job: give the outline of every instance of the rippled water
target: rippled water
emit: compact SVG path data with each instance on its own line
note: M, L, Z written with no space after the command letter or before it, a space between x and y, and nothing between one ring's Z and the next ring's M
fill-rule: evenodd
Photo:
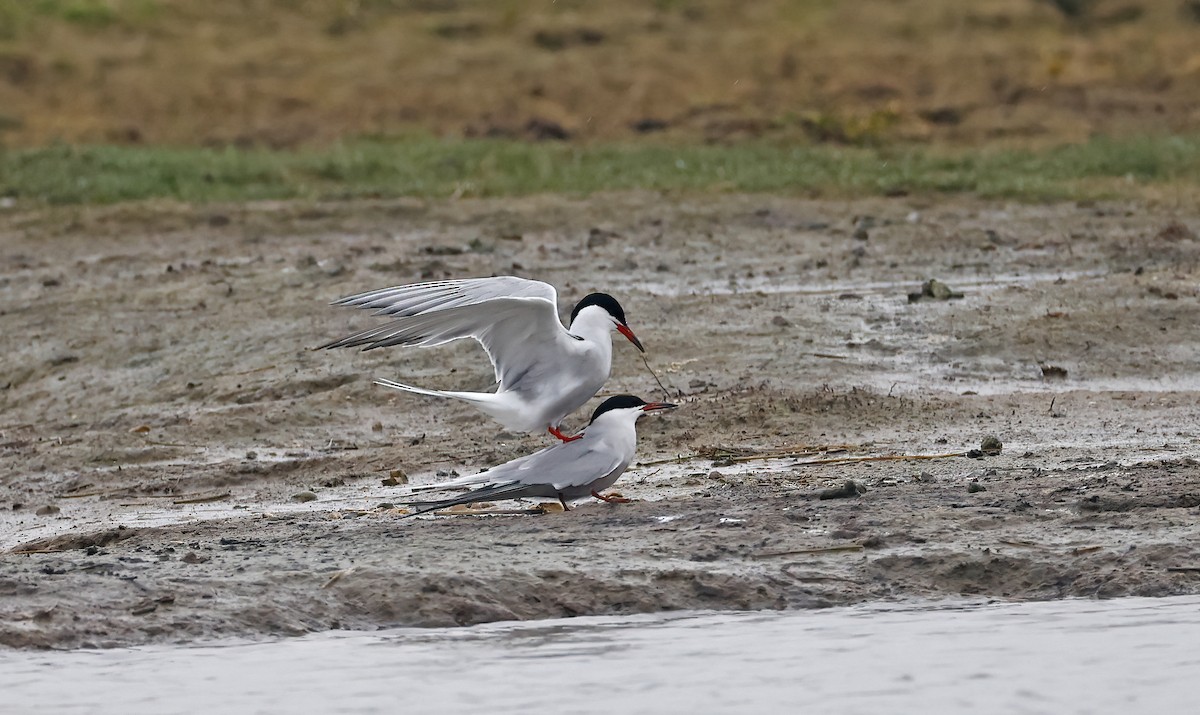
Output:
M1195 681L1200 672L1200 597L987 605L933 604L871 606L779 613L695 613L633 618L585 618L436 630L405 629L367 634L343 632L263 643L43 653L0 652L0 712L81 713L344 713L409 712L713 713L786 712L859 713L1181 713L1197 711Z

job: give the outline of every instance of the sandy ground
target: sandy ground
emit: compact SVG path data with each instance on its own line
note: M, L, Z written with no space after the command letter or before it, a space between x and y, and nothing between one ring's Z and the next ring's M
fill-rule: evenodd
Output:
M1009 599L1200 593L1200 245L1197 207L1108 204L1037 206L910 199L844 202L737 196L696 198L625 193L588 199L251 205L199 208L164 205L0 213L0 459L0 643L18 647L102 646L399 625L452 625L494 620L700 608L787 608L961 594ZM557 285L565 304L596 288L618 296L680 410L641 421L640 460L617 485L634 504L586 503L568 514L399 518L404 487L381 484L398 469L416 484L484 468L547 444L542 436L511 436L468 409L374 387L375 375L432 386L484 387L491 375L478 346L364 353L310 348L374 321L369 315L325 305L345 293L430 278L495 274L534 276ZM609 391L661 395L633 348L619 341ZM1005 443L999 456L804 464L837 458L958 453L977 447L988 434ZM929 276L964 294L960 300L908 300ZM819 493L851 479L866 490L854 497L821 500ZM752 450L789 453L774 459L729 460Z

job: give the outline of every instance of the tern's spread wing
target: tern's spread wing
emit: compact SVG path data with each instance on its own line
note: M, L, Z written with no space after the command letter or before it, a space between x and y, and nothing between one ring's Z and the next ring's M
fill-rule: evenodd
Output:
M382 289L343 298L334 304L375 310L376 315L395 317L393 321L321 346L326 348L363 346L367 349L395 346L433 346L463 338L474 338L482 344L493 364L497 381L503 386L509 386L537 369L539 360L554 353L566 333L558 318L556 290L547 283L513 277L497 277L434 282Z

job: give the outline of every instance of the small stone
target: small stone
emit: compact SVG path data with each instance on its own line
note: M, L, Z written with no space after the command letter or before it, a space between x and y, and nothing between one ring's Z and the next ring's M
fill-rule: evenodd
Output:
M61 510L57 505L45 505L38 508L35 512L36 515L41 516L46 516L59 514Z
M311 491L303 491L293 495L290 500L298 502L309 502L317 500L318 496Z
M967 489L968 493L975 493L987 491L986 487L978 482L973 481L968 484Z
M859 482L852 480L847 480L842 486L821 491L818 496L821 500L856 497L866 493L866 487Z
M792 325L790 321L784 317L780 315L775 315L772 319L772 324L779 327L788 327Z
M136 616L147 615L156 611L161 601L148 599L138 604L134 605L131 609L130 614Z
M947 285L936 279L930 279L923 285L922 290L924 294L937 300L947 300L956 295ZM960 298L962 294L958 294Z
M599 248L608 244L610 240L620 238L620 235L612 231L603 229L596 227L592 227L589 231L586 241L586 247L590 249Z
M922 483L934 483L938 480L933 475L925 471L923 471L916 475L915 480Z
M983 438L980 448L980 451L989 456L995 456L1000 454L1003 446L1000 439L993 435L988 435Z
M409 481L409 476L402 470L396 469L389 472L389 478L393 480L398 484L407 484Z
M382 432L384 428L383 424L377 421L373 424L371 428L373 432Z
M1068 374L1068 369L1059 366L1043 364L1040 367L1042 374L1043 380L1062 380L1067 378Z
M207 562L209 558L201 555L195 551L188 551L181 559L182 563L195 564Z
M255 451L247 451L245 454L245 459L251 461L256 460L258 456Z
M857 240L865 241L869 239L869 233L877 224L876 219L872 216L860 216L855 221L852 237Z
M908 293L908 302L917 302L923 299L927 298L935 300L946 300L963 298L965 296L960 292L954 291L945 284L936 279L930 279L922 284L920 292Z

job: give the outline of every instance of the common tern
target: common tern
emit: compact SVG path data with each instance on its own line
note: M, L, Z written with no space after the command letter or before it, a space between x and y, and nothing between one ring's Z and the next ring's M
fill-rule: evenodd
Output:
M556 288L543 282L508 276L411 284L367 292L336 300L333 304L375 310L375 314L394 318L391 322L327 343L321 348L362 347L366 350L391 346L434 346L465 338L474 338L483 346L494 367L497 390L490 393L423 389L385 379L377 379L376 384L417 394L458 399L471 404L511 430L522 432L548 431L563 442L572 440L560 431L562 420L596 394L610 376L612 357L611 331L618 331L643 353L644 347L628 326L623 308L610 294L592 293L579 301L571 312L570 327L565 329L559 320Z
M602 495L602 491L613 485L633 460L636 448L636 420L648 412L676 408L675 404L655 402L650 403L631 395L618 395L605 400L594 412L588 425L582 429L577 440L559 443L476 474L433 485L416 487L413 491L434 490L473 489L456 497L441 500L401 502L417 508L410 516L473 502L534 497L557 498L566 510L569 502L589 496L608 502L628 502L624 497Z

